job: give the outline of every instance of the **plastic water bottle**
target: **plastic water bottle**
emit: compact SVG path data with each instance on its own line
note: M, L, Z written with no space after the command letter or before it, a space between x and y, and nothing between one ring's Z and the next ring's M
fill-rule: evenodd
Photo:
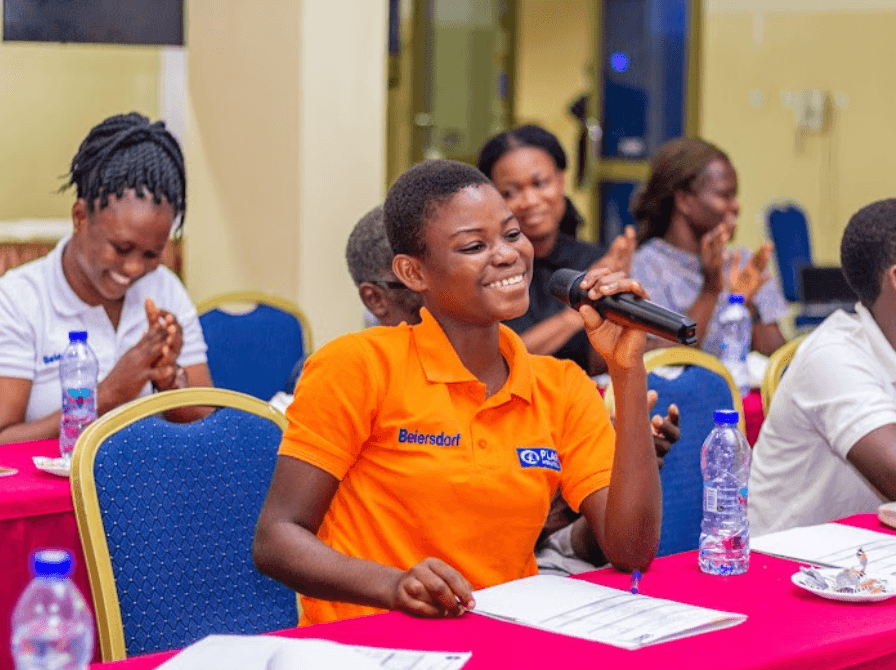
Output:
M66 550L46 549L34 552L31 557L32 580L18 600L12 614L12 635L11 648L16 670L83 670L87 667L93 655L94 632L93 617L78 589L68 577L72 573L73 561L71 554Z
M747 364L747 356L750 349L752 334L752 324L750 315L744 303L744 296L739 294L730 294L729 303L722 311L719 318L721 326L720 359L730 372L743 399L750 391L750 385Z
M701 466L704 484L703 499L703 517L699 542L699 565L703 572L718 575L733 575L745 572L749 564L749 525L747 513L747 489L750 466L750 448L744 436L738 428L739 413L734 410L715 410L714 415L715 426L703 444L701 452Z
M97 418L96 399L97 382L99 367L97 358L87 343L87 331L71 331L69 335L69 343L62 355L59 368L62 391L62 407L59 444L62 457L70 459L74 446L84 427Z

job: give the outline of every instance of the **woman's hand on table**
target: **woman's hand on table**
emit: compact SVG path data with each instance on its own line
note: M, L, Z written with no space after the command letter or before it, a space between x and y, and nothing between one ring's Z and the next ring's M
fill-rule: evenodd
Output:
M400 575L395 585L392 609L397 609L410 614L427 617L435 617L458 616L475 606L472 594L473 590L470 582L456 570L439 559L430 557L425 559Z

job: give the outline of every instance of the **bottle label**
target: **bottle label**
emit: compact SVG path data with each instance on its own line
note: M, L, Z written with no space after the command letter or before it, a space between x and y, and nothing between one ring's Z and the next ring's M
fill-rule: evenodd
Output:
M714 513L723 511L723 507L719 503L718 489L711 486L704 486L704 511Z

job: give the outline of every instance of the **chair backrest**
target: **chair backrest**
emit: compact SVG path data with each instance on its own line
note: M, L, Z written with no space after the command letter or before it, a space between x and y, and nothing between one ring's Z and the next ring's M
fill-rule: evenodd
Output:
M212 633L251 634L294 626L298 620L296 593L256 570L251 557L254 530L273 472L286 418L264 402L239 393L217 389L181 389L139 399L103 416L86 429L74 448L71 479L76 516L91 584L103 662L128 656L184 646ZM221 407L204 419L188 424L171 424L155 414L186 405Z
M787 342L771 354L760 386L760 390L764 414L767 416L774 393L787 367L795 355L798 347L807 335L803 335Z
M297 306L285 299L256 292L237 292L217 296L197 304L199 319L208 348L208 366L215 386L245 393L264 400L269 400L279 391L293 392L293 388L288 388L288 382L294 379L293 372L312 351L311 332L306 317ZM236 304L248 304L252 307L250 311L239 313L229 312L223 307Z
M679 407L681 437L665 458L660 473L663 501L663 515L658 557L696 548L699 540L703 498L703 482L700 464L700 452L704 441L714 426L713 413L715 409L736 409L740 414L740 430L744 432L743 408L739 392L728 370L714 355L687 347L672 347L648 352L645 356L645 366L648 371L648 388L658 391L658 399L653 413L664 413L669 404L674 403ZM677 376L666 375L669 367L681 369ZM614 393L609 388L604 398L613 403Z
M766 214L769 234L774 244L776 258L784 295L790 302L801 301L799 281L800 271L803 266L812 264L812 258L807 216L799 206L794 203L771 205Z

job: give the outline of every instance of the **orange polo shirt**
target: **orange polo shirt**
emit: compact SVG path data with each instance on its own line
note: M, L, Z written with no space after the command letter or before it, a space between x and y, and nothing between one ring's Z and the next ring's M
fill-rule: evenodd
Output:
M427 557L438 557L459 571L478 589L538 573L533 549L558 486L574 511L589 494L608 485L616 437L594 382L574 363L528 353L519 337L506 327L500 326L500 346L511 373L501 391L486 400L485 387L463 365L435 319L424 308L422 323L415 326L379 327L344 336L324 346L308 360L287 413L288 422L279 453L308 462L341 480L319 532L320 540L339 552L406 570ZM375 608L303 598L303 624L325 622L375 613Z

